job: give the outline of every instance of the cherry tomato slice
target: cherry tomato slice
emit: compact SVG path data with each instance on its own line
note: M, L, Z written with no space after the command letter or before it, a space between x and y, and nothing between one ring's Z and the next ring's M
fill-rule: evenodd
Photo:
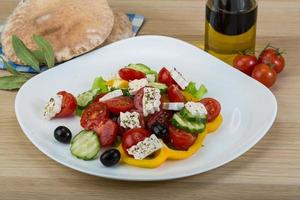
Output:
M171 76L170 72L164 67L160 70L158 77L158 82L163 83L164 83L168 86L171 86L172 84L176 84L176 83L172 77Z
M119 76L123 79L128 81L137 79L141 79L146 77L145 73L132 69L128 68L123 68L119 70Z
M173 113L172 111L164 110L160 110L160 111L155 113L152 115L150 115L147 121L147 128L150 130L154 123L155 124L157 122L165 126L167 126L171 123L170 122L171 117L172 119Z
M67 117L72 115L76 109L77 103L76 98L71 94L65 91L61 91L57 93L57 95L61 95L63 96L61 110L55 117L62 118Z
M134 106L133 100L129 97L125 96L121 96L121 97L114 98L106 101L104 102L106 105L109 111L113 113L117 114L121 112L125 112L131 110Z
M220 113L221 109L221 107L220 103L216 100L212 98L203 98L205 99L201 99L200 101L205 107L207 111L208 114L207 118L208 116L208 122L210 122L217 118Z
M177 85L174 84L172 85L168 88L168 95L170 102L185 102L185 99L182 93L182 92Z
M82 116L80 122L82 127L87 130L92 130L99 125L100 122L108 118L109 114L109 113L105 104L100 102L95 102L91 104L83 111Z
M189 147L193 145L196 140L196 137L193 135L189 133L182 130L176 128L172 126L170 126L169 129L169 133L170 141L174 148L178 150L188 150Z
M134 145L135 145L139 142L144 140L145 138L150 136L150 134L146 129L140 128L134 128L136 129L131 129L126 132L125 133L122 138L122 146L125 152L127 152L127 149Z
M93 130L98 134L100 140L101 146L106 146L113 145L117 137L118 131L118 124L112 120L110 119L104 119L106 120L102 120Z
M144 92L144 88L140 88L142 89L138 90L134 97L134 106L139 112L143 113L143 100Z

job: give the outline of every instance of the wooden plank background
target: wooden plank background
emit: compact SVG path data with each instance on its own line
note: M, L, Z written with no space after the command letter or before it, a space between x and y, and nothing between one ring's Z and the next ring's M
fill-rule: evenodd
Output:
M84 174L65 167L48 158L32 145L22 132L15 117L14 108L14 101L16 92L8 92L0 91L0 199L66 199L130 199L134 200L143 199L162 199L171 198L175 200L184 199L238 199L249 200L258 199L269 200L300 199L300 69L300 0L259 0L259 7L257 41L258 49L269 43L287 50L287 68L279 77L277 84L271 89L278 101L278 115L275 123L267 135L253 148L241 157L226 165L210 172L183 179L172 181L140 183L109 180ZM141 1L125 0L109 0L111 6L129 12L141 13L146 17L146 21L140 34L156 34L172 36L192 43L199 44L203 43L205 0L145 0ZM0 22L3 22L16 5L17 0L0 0ZM1 70L0 75L7 74Z

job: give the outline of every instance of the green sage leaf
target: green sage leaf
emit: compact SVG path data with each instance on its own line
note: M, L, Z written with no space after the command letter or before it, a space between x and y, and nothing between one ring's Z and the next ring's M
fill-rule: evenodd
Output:
M42 51L40 50L36 50L32 51L32 52L34 56L39 62L41 64L46 64L46 60Z
M20 88L24 83L30 79L29 77L20 75L12 75L10 76L6 76L0 77L0 89L3 90L15 90Z
M32 53L25 45L21 40L20 38L19 38L15 35L13 35L12 38L12 42L13 48L17 57L24 63L27 65L32 67L35 71L40 72L39 63L39 62L34 56Z
M0 58L2 61L4 65L4 68L9 72L14 75L21 75L21 73L14 69L1 55Z
M37 35L33 35L32 38L36 43L38 45L39 49L43 54L45 60L48 67L49 68L53 67L55 64L55 59L53 47L51 45L47 40L42 37Z

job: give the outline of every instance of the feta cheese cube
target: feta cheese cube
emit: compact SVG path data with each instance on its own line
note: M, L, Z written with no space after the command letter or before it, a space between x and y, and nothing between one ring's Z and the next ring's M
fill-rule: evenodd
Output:
M194 116L201 115L207 115L207 111L205 107L202 103L198 102L188 102L185 104L185 108Z
M174 80L181 88L181 89L185 89L188 85L188 81L186 81L186 79L182 76L183 75L174 68L170 69L172 70L169 70L171 76Z
M45 105L44 110L44 114L43 112L44 119L50 120L56 116L61 110L62 105L63 97L62 95L55 95L54 97L50 98L49 102Z
M126 113L121 112L120 115L120 126L124 128L128 128L132 129L135 128L139 128L141 127L139 117L139 113L137 112L124 112Z
M120 90L115 90L113 91L108 93L99 99L99 102L103 102L117 97L123 96L123 94L122 90L118 89Z
M146 87L144 88L143 103L143 114L145 117L149 115L149 114L153 114L158 111L160 110L160 103L161 105L160 97L161 99L160 91L158 88Z
M170 102L168 103L163 103L163 109L168 110L178 111L184 108L185 106L185 104L181 102Z
M163 145L159 139L153 134L150 137L146 138L135 145L132 146L128 149L127 150L128 154L133 156L136 159L141 160L145 158L163 147Z
M128 86L128 90L131 95L133 95L140 89L148 85L148 81L147 78L144 78L142 79L130 81Z

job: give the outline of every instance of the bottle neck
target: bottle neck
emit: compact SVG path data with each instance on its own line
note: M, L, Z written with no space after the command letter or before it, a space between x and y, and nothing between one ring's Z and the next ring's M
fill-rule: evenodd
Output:
M215 10L222 10L223 12L234 13L240 13L247 12L256 8L257 6L256 1L254 0L208 0L208 6L214 9Z

